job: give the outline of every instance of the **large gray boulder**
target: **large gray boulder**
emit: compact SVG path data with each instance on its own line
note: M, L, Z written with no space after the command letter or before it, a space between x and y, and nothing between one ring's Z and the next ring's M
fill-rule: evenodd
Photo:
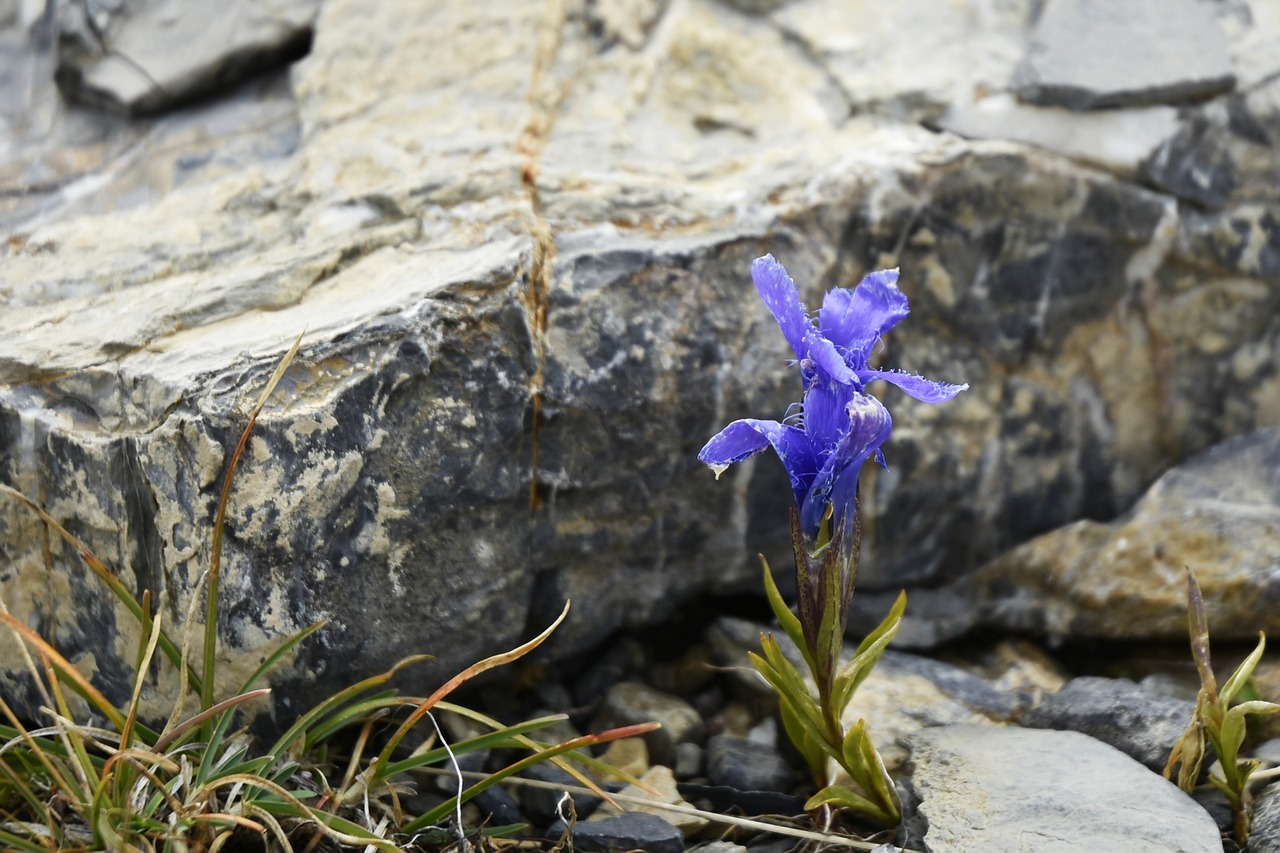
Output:
M867 474L862 587L871 590L954 579L1033 536L1080 518L1114 518L1171 462L1276 418L1278 380L1268 355L1280 330L1280 290L1269 285L1265 228L1240 234L1231 226L1277 200L1233 197L1213 223L1172 194L1020 142L964 140L921 127L964 93L1008 86L1035 4L1006 4L994 29L972 14L940 17L930 38L948 50L914 52L921 69L897 90L865 67L881 51L851 39L852 26L883 4L687 2L591 5L331 2L319 11L309 58L254 93L139 126L43 106L17 121L4 176L30 191L0 198L8 222L0 300L0 478L40 501L136 587L156 590L174 627L208 558L207 534L222 474L249 407L292 338L305 329L300 357L260 422L231 501L224 566L225 654L229 681L286 634L323 617L329 623L277 681L294 703L416 651L438 655L417 677L428 683L545 625L570 597L576 610L547 652L580 651L622 625L645 624L701 592L757 587L756 550L785 566L788 490L780 467L763 457L718 483L693 458L703 441L735 416L779 417L798 395L785 344L749 283L749 260L770 250L792 271L809 301L878 267L899 265L915 313L889 340L882 363L972 385L954 404L929 408L886 390L897 428L886 449L891 468ZM136 630L58 542L46 567L39 524L17 504L0 504L0 595L19 618L50 633L110 688L123 691ZM1280 127L1269 102L1249 102L1258 127ZM3 688L16 687L14 655L2 653ZM911 53L905 40L882 47L899 64ZM1268 174L1249 148L1251 175Z

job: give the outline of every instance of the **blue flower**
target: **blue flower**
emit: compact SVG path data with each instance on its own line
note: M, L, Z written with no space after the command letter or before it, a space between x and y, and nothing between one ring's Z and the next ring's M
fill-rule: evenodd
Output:
M826 294L816 327L807 315L794 282L772 256L767 255L754 261L751 274L760 294L798 358L804 390L797 425L767 420L745 419L732 422L706 444L697 456L718 475L731 465L772 446L788 471L803 534L807 542L814 543L829 510L841 524L852 524L860 469L871 456L885 464L880 448L889 436L893 421L881 402L865 392L866 383L883 378L917 399L928 402L947 401L967 387L936 382L899 371L870 369L866 361L881 336L908 314L907 300L897 286L897 270L870 273L855 290L835 289Z

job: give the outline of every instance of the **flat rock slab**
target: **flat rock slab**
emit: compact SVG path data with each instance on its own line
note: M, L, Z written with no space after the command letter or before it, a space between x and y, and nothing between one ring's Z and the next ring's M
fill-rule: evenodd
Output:
M1020 97L1029 102L1063 106L1077 110L1180 102L1207 97L1230 89L1235 82L1227 42L1209 5L1195 0L1127 0L1123 4L1103 0L1047 0L1022 63L1014 74L1013 87Z
M129 115L153 113L234 83L266 67L300 57L309 45L320 0L228 0L214 4L189 3L182 0L127 0L106 16L92 3L70 4L60 7L60 48L57 78L61 90L71 99Z
M928 851L990 850L1005 853L1077 853L1088 850L1122 850L1128 853L1222 853L1218 827L1203 808L1171 783L1110 746L1079 733L969 726L950 726L921 731L908 738L912 770L911 783L919 800L917 815L928 825L922 841Z

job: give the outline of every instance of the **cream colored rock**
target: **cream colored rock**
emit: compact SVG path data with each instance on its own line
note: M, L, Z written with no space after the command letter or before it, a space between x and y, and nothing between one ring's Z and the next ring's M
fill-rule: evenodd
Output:
M626 811L657 815L680 830L687 836L693 835L707 826L707 819L695 814L663 808L659 805L644 805L645 801L678 806L682 809L693 810L691 806L680 796L672 770L664 766L653 766L638 779L644 786L632 784L623 789L619 801L623 808L619 810L605 802L587 818L588 822L606 820Z

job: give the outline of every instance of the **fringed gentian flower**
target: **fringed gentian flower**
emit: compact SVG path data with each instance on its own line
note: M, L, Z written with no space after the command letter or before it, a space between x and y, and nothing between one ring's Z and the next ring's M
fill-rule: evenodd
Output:
M751 655L753 665L779 693L783 726L810 766L820 790L805 804L808 810L852 809L888 825L899 821L901 805L892 782L862 723L847 729L841 717L855 691L898 630L906 601L902 594L882 623L865 637L852 659L841 667L840 654L856 575L859 546L858 481L862 465L871 457L884 464L881 448L891 432L891 417L881 402L866 392L867 383L883 378L917 399L933 403L948 400L967 387L936 382L902 372L871 369L867 360L881 336L908 314L907 300L897 286L897 270L870 273L854 290L838 289L827 292L816 325L805 312L794 282L770 255L754 261L751 271L757 288L796 355L802 381L802 397L796 423L749 419L732 422L706 444L698 457L719 475L730 465L772 446L788 472L795 500L791 515L799 617L788 610L765 563L764 575L768 599L780 624L802 652L818 693L815 702L799 673L769 633L761 634L763 656ZM852 784L833 784L830 763L833 759L848 775Z
M917 399L933 403L948 400L968 386L944 384L899 371L869 368L868 359L879 338L908 314L907 300L898 287L896 269L871 273L855 288L828 291L815 324L805 312L795 284L771 255L755 260L751 271L757 288L795 353L803 382L798 414L783 421L744 419L731 423L705 445L698 457L719 475L730 465L772 446L788 471L794 497L791 521L799 616L788 610L765 563L764 576L768 598L780 625L802 651L818 694L815 702L799 672L768 633L761 634L763 656L751 655L753 665L779 693L783 726L810 766L820 790L805 804L808 810L852 809L887 825L899 821L901 806L893 783L861 722L847 730L841 717L855 691L899 628L906 597L901 595L885 620L865 637L851 661L841 667L840 655L856 574L859 545L858 480L862 466L871 457L885 464L881 448L891 432L891 417L880 401L866 392L867 383L883 378ZM830 761L835 760L848 775L853 785L832 784Z
M798 425L748 418L733 422L707 443L698 456L719 475L729 466L771 446L781 459L789 475L804 538L812 551L818 544L823 523L830 512L840 527L851 524L860 470L864 462L873 456L884 466L885 461L880 448L891 432L890 414L878 400L865 392L866 383L884 378L918 400L937 403L948 400L969 386L937 382L904 372L871 369L867 361L879 338L908 314L908 302L897 285L897 269L869 273L855 289L833 289L825 295L816 327L805 311L794 282L770 254L754 261L751 272L757 289L796 354L804 387Z

